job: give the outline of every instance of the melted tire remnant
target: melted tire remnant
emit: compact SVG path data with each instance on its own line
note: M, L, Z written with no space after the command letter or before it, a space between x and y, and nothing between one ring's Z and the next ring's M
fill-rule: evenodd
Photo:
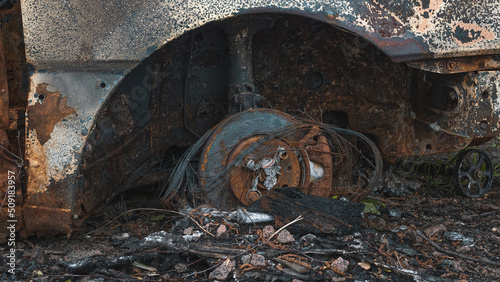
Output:
M364 208L364 204L355 203L311 195L305 195L296 188L281 188L279 189L274 189L267 195L252 204L247 210L255 212L268 212L272 214L277 222L290 222L301 215L304 219L289 226L287 229L306 234L308 233L317 234L329 234L337 236L342 236L354 233L361 227L361 214Z

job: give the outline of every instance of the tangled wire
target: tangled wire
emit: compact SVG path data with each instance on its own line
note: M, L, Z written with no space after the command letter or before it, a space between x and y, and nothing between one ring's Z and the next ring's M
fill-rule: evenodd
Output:
M381 177L383 162L379 151L374 142L364 135L351 130L309 120L303 120L261 135L259 139L235 157L232 161L221 168L215 176L204 178L202 185L198 173L196 161L217 127L210 130L206 133L192 146L184 153L174 169L167 183L161 186L162 202L170 201L173 197L181 192L198 195L203 199L216 199L227 190L227 183L230 176L238 169L243 168L245 156L251 155L256 158L270 154L269 149L261 145L274 139L287 140L315 128L319 128L322 136L327 138L333 160L333 172L335 176L332 186L327 188L333 188L334 194L354 202L359 202L368 196ZM293 148L296 154L303 153L308 150L302 148ZM233 150L230 146L227 150Z

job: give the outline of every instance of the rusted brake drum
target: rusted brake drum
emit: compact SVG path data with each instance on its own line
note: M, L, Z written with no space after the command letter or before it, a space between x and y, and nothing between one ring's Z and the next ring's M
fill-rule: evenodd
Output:
M332 163L332 154L326 138L321 135L321 130L317 127L301 127L301 123L285 113L268 109L246 111L233 115L219 124L208 140L202 152L199 164L199 170L200 182L206 195L212 204L223 209L229 209L239 205L249 205L273 189L284 187L299 187L304 193L321 196L329 196L333 178Z

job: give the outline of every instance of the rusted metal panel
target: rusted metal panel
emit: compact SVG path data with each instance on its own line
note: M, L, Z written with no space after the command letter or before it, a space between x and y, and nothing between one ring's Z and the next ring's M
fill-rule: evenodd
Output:
M9 90L7 80L7 74L4 56L3 47L1 40L0 39L0 130L7 130L9 127Z
M21 177L19 177L20 170L18 166L22 166L22 153L12 143L7 132L9 128L9 87L7 71L7 66L5 58L5 50L3 46L3 37L2 30L0 30L0 193L2 199L0 205L0 243L4 243L9 235L21 228L22 218L22 205L23 201L21 187ZM12 230L6 229L12 225L16 227Z
M71 232L72 212L70 209L65 209L49 207L43 207L27 205L23 206L24 221L26 228L24 232L29 235L46 236L63 233L69 236Z
M76 114L75 109L68 106L67 103L67 97L62 98L61 94L58 92L53 92L47 91L47 83L43 84L38 84L35 89L36 89L35 98L39 99L35 104L28 107L27 113L30 118L30 121L28 125L28 130L36 130L38 139L42 146L50 139L50 135L53 131L56 124L60 122L65 117L72 114Z
M491 70L495 70L500 69L500 55L488 55L486 56L462 57L458 58L444 59L435 60L417 61L408 63L408 65L414 68L437 73L448 74L468 72L479 71Z
M300 14L337 25L365 37L395 60L404 61L434 57L452 56L456 57L483 54L499 53L500 13L498 4L494 1L445 1L441 0L421 1L377 1L373 0L313 1L306 2L285 0L267 1L258 0L242 2L226 0L194 1L108 1L97 4L93 1L87 0L69 2L61 0L31 0L23 2L23 15L24 27L27 34L27 57L31 63L42 68L59 68L63 66L80 69L104 68L108 69L112 66L122 69L129 69L161 46L184 33L188 29L192 29L212 21L219 20L243 13L274 12Z
M78 182L76 172L80 163L80 156L94 118L105 98L108 88L112 88L122 76L118 74L66 72L56 73L36 73L31 76L32 87L29 96L26 123L26 155L28 176L26 182L25 204L37 207L41 209L61 209L70 210L72 214L67 222L61 222L61 226L71 226L74 214L78 218L78 211L74 211L75 206L79 207L75 198ZM55 224L59 219L43 216L37 222L37 226L44 224L43 220L50 220L44 223L50 226ZM28 226L33 221L26 221L27 235L33 235L36 228Z

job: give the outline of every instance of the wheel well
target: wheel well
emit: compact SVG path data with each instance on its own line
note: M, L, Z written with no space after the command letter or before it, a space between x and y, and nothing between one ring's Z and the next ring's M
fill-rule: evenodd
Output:
M272 24L253 33L251 65L253 72L252 91L263 97L262 106L321 121L326 113L333 113L347 127L378 137L398 126L404 128L406 120L402 120L397 124L392 123L393 116L405 114L405 101L401 94L408 92L409 67L395 63L367 41L355 35L340 30L329 24L296 15L264 14L260 15L245 15L205 25L186 33L155 52L128 74L114 91L100 111L86 144L80 169L84 182L79 195L90 199L83 202L87 211L94 209L93 203L105 202L124 189L132 187L138 180L147 176L149 170L162 161L166 151L172 146L185 147L194 144L200 136L227 116L231 102L231 78L235 72L232 66L230 38L226 27L243 22L251 24L265 17L272 19ZM395 110L394 114L386 115L388 108ZM400 74L396 77L390 75L391 71ZM97 189L102 191L88 192L92 189Z

